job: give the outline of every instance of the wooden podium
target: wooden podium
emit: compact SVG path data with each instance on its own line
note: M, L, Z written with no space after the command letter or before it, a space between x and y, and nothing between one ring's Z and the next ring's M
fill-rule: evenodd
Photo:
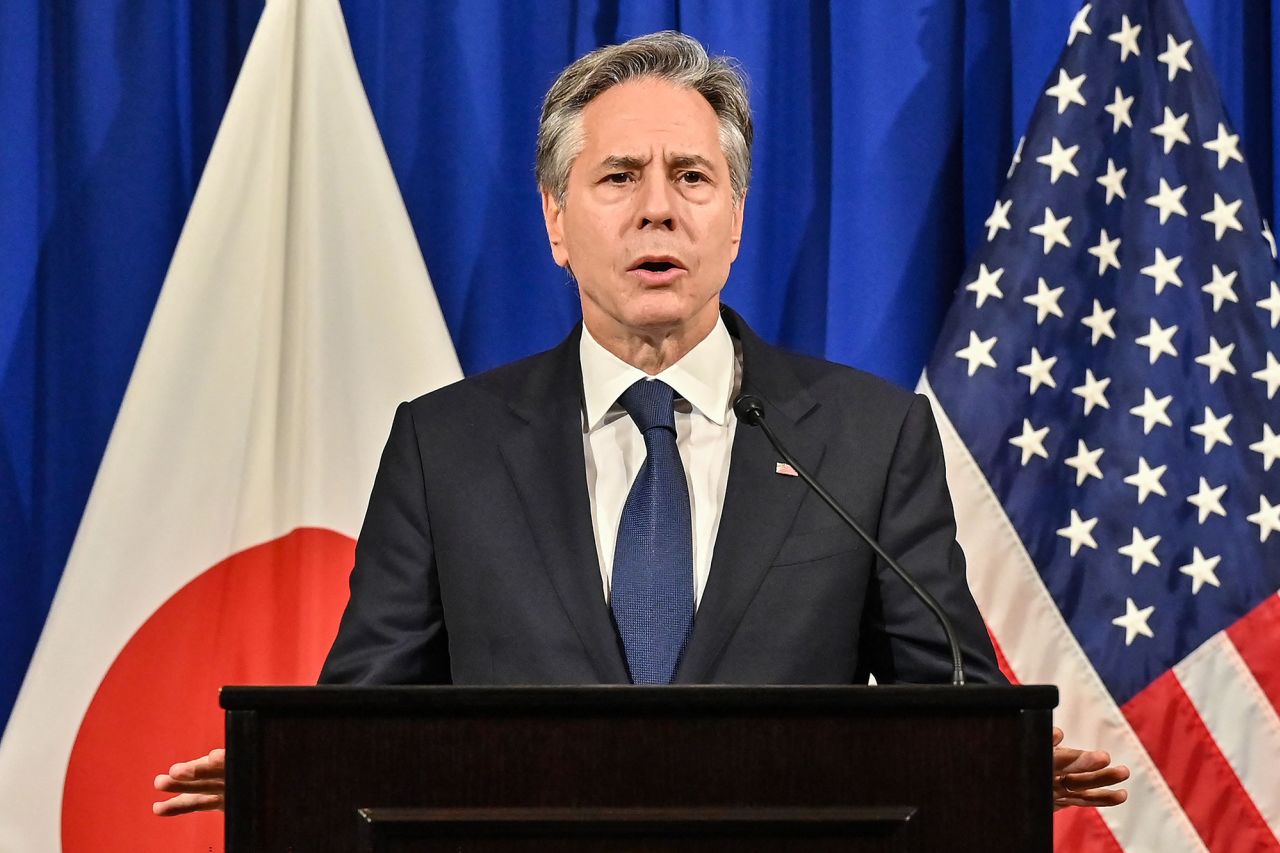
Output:
M1058 701L1055 687L685 687L590 686L586 687L225 688L228 761L226 849L230 853L290 851L779 851L1051 851L1051 710Z

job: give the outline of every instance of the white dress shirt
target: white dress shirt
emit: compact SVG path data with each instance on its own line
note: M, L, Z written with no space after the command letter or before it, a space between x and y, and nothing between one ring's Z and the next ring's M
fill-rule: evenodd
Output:
M584 327L580 347L584 394L583 433L587 482L594 533L605 598L609 597L615 544L625 501L647 454L643 436L618 401L619 396L638 379L660 379L676 391L675 422L678 448L688 484L692 519L695 608L700 602L708 576L726 490L733 439L737 421L731 405L741 383L741 358L722 320L718 320L714 329L679 361L653 377L624 362L601 346Z

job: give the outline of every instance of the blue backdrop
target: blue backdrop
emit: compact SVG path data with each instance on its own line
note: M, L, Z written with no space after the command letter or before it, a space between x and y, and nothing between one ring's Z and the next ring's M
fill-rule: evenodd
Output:
M913 384L1019 138L1063 43L1078 0L699 0L456 0L346 0L344 7L357 61L462 364L469 374L554 344L578 317L576 293L548 255L533 178L533 145L540 98L560 68L590 48L656 29L678 28L739 59L750 79L758 130L744 241L725 296L768 339ZM51 601L174 246L259 14L263 0L47 0L0 3L0 724L6 720ZM1190 13L1211 56L1266 215L1273 223L1280 185L1280 0L1189 0Z

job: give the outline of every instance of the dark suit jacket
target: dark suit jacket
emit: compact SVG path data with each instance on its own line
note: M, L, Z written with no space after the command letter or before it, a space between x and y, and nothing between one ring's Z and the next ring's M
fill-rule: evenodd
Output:
M589 511L583 451L579 328L555 349L432 392L398 408L375 482L351 577L351 597L320 679L322 683L572 684L629 682L625 657L604 596ZM897 577L797 478L776 473L777 457L760 431L739 423L734 440L726 497L708 581L676 680L685 683L855 683L872 671L879 682L944 682L950 679L949 657L940 626ZM1001 681L991 645L966 583L964 558L957 543L938 436L928 401L854 369L783 352L764 343L730 309L723 310L729 330L742 344L743 390L763 398L770 423L786 444L905 568L932 591L956 623L970 681Z

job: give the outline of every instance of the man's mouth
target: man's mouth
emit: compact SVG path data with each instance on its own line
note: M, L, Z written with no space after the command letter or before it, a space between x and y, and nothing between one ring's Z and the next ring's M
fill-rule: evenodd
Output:
M654 272L663 272L677 267L673 263L665 261L647 261L640 264L637 268Z
M673 281L686 271L682 264L675 258L667 256L652 256L639 259L629 270L646 284L660 285L669 283Z

